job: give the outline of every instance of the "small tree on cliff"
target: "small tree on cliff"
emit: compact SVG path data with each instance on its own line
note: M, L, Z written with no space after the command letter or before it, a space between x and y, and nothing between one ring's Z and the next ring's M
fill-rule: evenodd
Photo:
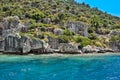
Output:
M98 32L99 28L101 28L100 18L98 16L94 15L93 17L92 15L91 22L91 27L94 27L96 32Z

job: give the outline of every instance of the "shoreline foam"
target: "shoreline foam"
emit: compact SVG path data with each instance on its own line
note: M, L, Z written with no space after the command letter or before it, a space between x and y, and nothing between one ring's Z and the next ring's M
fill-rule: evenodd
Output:
M71 56L100 56L104 55L102 56L107 55L120 55L119 51L118 53L89 53L85 54L87 53L83 54L63 54L57 53L43 54L39 54L37 55L32 53L25 55L18 55L20 56L43 56L50 57L48 56L55 57L59 56L57 57L61 56L60 57L64 56L62 57L66 56L64 57ZM0 53L0 55L16 55L18 54L6 54Z

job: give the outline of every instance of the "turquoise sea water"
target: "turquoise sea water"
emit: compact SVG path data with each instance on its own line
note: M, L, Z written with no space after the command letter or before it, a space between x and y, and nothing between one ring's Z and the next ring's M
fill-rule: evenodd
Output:
M33 55L25 56L7 55L0 55L0 80L120 80L120 55L106 55L88 56L56 56L58 57L52 56L47 56Z

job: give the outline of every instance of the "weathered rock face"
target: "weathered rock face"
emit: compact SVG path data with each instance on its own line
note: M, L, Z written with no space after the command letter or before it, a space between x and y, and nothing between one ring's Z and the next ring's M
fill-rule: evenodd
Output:
M15 34L11 34L6 37L5 38L4 42L3 40L4 44L3 42L4 47L4 51L2 52L7 53L26 53L30 52L31 49L30 40L28 37L24 36L19 36Z
M20 20L18 16L12 16L14 17L10 16L12 17L7 17L3 19L3 23L4 29L6 29L17 28L19 23L20 23Z
M12 34L8 35L6 38L5 36L5 40L1 41L0 42L0 51L3 51L5 53L22 53L22 54L26 53L33 52L37 54L37 53L41 53L45 52L44 49L48 47L46 45L42 40L30 39L29 37L25 36L19 36L15 34Z
M4 52L15 53L19 52L19 38L14 35L9 35L5 38L4 45Z
M32 39L31 49L32 47L32 49L36 49L43 48L43 44L42 46L43 43L41 41L34 39Z
M36 50L37 48L37 51L41 51L39 49L43 48L43 44L42 41L38 40L31 40L29 37L25 36L20 36L18 32L26 32L27 28L29 24L30 23L25 23L24 26L21 22L20 24L20 18L19 20L18 16L9 16L11 17L7 17L3 19L2 23L0 23L0 34L1 32L0 37L0 51L3 51L5 53L27 53L31 51L32 50ZM2 37L6 38L3 40L1 40L1 36Z
M100 53L111 52L115 52L110 48L105 48L93 46L88 45L88 46L83 47L82 50L83 53Z
M34 39L32 39L31 47L31 51L35 53L43 53L44 51L44 45L43 41Z
M66 28L67 28L73 32L79 34L83 36L88 36L88 26L81 22L67 22L66 24Z
M91 53L100 51L98 49L91 47L93 46L87 45L89 46L86 46L82 48L82 52L87 53Z
M111 41L109 44L110 48L117 52L120 52L120 40L119 39L115 41ZM120 31L111 31L109 35L112 36L116 36L120 37Z
M79 51L77 47L72 45L73 44L61 43L59 47L59 51L61 52L68 53L74 53L72 54L77 53L82 53L80 50Z
M20 41L20 49L21 53L26 53L30 52L31 48L30 42L31 42L30 38L29 38L25 36L21 36Z
M4 38L2 37L3 27L2 23L0 23L0 52L4 51Z
M120 52L120 40L116 42L110 42L110 48L117 52Z
M56 38L48 37L49 42L47 43L51 46L49 47L53 49L58 49L59 45L59 40Z
M0 35L2 35L3 27L2 23L0 23Z
M17 16L12 16L4 18L2 22L3 28L2 32L4 37L5 37L9 34L13 34L17 32L21 32L19 31L23 32L26 32L26 28L28 27L24 26L28 24L23 25L20 21L19 17Z
M0 52L3 52L4 50L4 40L0 40Z

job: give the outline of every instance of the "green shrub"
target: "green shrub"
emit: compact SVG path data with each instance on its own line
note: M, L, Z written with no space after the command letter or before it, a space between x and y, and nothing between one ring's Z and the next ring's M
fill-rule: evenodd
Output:
M45 28L43 27L41 27L41 31L45 32Z
M45 17L45 14L43 12L35 10L36 11L33 11L32 15L31 13L31 18L37 20L35 21L39 20L43 20L41 19Z
M74 34L72 31L68 30L64 30L63 34L67 36L73 36Z
M110 41L115 42L120 40L120 36L111 36L110 39Z
M70 41L70 37L65 35L61 35L57 38L59 39L59 43L68 43Z
M88 33L94 33L95 32L95 28L93 27L89 27L88 29Z
M88 38L92 40L96 40L97 38L97 34L93 33L89 34Z
M91 45L91 40L89 38L81 36L77 36L77 38L76 36L74 40L76 40L74 41L80 44L80 47L85 47L83 46Z
M109 34L110 32L110 30L102 28L99 28L97 32L99 34L106 35L104 34Z
M6 11L10 10L9 6L3 6L2 10L5 11Z
M97 32L98 28L101 28L101 21L99 16L95 15L93 17L92 15L91 22L91 27L94 27L96 30Z
M89 45L91 45L91 41L88 39L84 39L84 41L83 39L81 43L80 41L80 46L83 47Z

